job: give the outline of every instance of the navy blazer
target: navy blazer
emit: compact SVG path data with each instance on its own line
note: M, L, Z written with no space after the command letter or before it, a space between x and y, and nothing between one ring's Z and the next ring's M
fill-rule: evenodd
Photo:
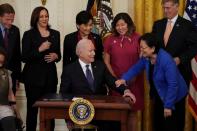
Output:
M21 70L21 56L20 39L20 33L18 27L17 27L13 25L12 25L10 29L9 30L8 38L8 42L7 61L5 67L6 65L6 68L12 71L12 78L19 80L20 80ZM1 28L0 31L0 47L3 47L4 48L3 42L3 38Z
M166 18L159 20L154 23L152 32L155 34L158 42L159 46L166 50L172 57L179 57L181 61L181 62L178 66L178 67L180 71L187 83L191 80L192 76L191 64L191 60L197 53L197 32L195 29L194 25L192 25L191 21L189 21L179 16L178 17L175 23L172 31L169 37L169 39L166 47L163 40L167 22L167 20Z
M126 88L122 86L120 89L117 89L115 85L116 78L113 77L108 70L105 65L102 61L96 61L92 63L91 63L94 79L94 90L92 90L89 86L88 82L81 66L78 60L76 60L76 61L64 67L63 70L61 78L60 91L60 93L65 94L84 95L94 95L92 94L101 95L107 95L107 90L105 85L118 91L122 94L125 89Z
M164 107L167 108L171 109L175 108L175 103L177 102L187 95L188 89L188 88L182 76L177 68L177 67L173 59L167 52L162 49L160 49L157 55L156 64L155 62L153 73L153 81L156 89L160 97L164 104ZM145 69L146 69L146 73L148 78L149 76L149 68L150 64L149 60L145 58L141 58L138 62L125 73L123 74L122 79L126 80L126 81L131 79L135 77L138 74Z

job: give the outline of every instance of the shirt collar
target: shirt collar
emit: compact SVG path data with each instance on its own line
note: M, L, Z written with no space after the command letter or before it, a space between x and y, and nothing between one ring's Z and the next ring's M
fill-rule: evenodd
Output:
M91 67L91 62L90 64L86 64L86 63L79 59L79 62L82 68L86 68L86 65L90 65L88 66Z
M171 19L168 19L169 22L169 20L172 21L173 26L174 25L178 17L178 13L176 16Z
M4 32L5 27L0 23L0 28L2 32L3 34Z

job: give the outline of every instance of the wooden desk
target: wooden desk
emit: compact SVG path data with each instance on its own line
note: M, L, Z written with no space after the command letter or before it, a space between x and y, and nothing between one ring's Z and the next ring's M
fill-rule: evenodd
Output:
M85 98L89 100L93 104L95 109L95 113L94 120L116 120L121 122L121 131L127 131L127 120L128 114L131 108L129 104L125 102L125 101L122 97L102 96L83 96L83 98ZM40 110L40 131L49 131L50 127L50 123L49 120L52 119L70 119L69 116L68 111L69 107L72 102L71 100L67 99L68 100L56 101L37 101L34 106L37 106Z

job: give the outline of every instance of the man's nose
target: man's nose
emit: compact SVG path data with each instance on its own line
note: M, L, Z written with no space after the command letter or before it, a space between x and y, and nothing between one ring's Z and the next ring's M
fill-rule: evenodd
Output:
M13 22L13 20L8 20L8 24L11 25Z

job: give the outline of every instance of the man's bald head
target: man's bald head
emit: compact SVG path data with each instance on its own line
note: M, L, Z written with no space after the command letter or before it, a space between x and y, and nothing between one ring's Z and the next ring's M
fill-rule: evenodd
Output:
M79 58L79 59L88 64L92 62L94 62L95 51L94 53L95 48L94 45L91 40L87 39L81 39L77 44L76 49L76 53Z

